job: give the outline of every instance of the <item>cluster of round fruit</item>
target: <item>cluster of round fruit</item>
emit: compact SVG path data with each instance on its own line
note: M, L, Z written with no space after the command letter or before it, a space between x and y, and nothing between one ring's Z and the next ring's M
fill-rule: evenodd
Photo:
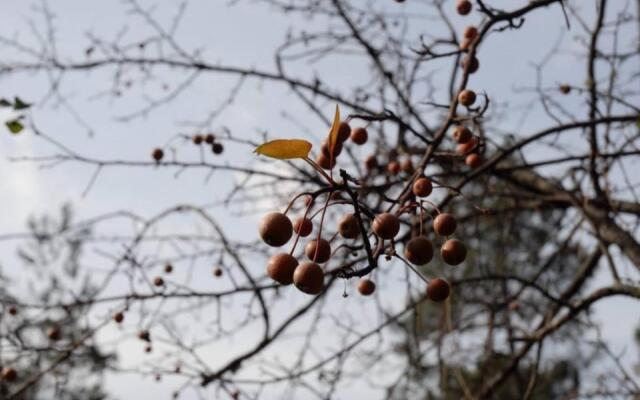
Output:
M294 284L298 289L307 294L319 294L324 289L324 272L320 265L331 259L332 251L330 242L318 236L317 239L309 241L305 247L304 252L309 261L299 263L292 253L282 252L275 254L268 260L267 275L282 285ZM295 219L293 223L284 213L275 212L265 215L259 225L259 234L265 243L273 247L280 247L286 244L296 232L298 238L309 236L313 230L313 221L305 216ZM467 251L465 245L457 239L447 238L455 232L457 225L454 217L447 213L438 213L433 220L433 229L436 234L446 239L440 248L440 254L444 263L457 266L465 260ZM433 243L421 232L418 236L411 238L405 245L404 254L409 263L420 266L425 265L431 261L434 255ZM393 241L400 232L400 220L397 214L383 212L375 216L371 222L371 230L379 239ZM337 223L337 232L343 239L356 239L361 236L364 226L363 218L350 213L342 216ZM443 301L449 296L450 286L444 279L433 279L428 282L427 296L434 301ZM428 197L432 190L432 183L427 177L420 177L414 181L412 191L418 197ZM375 283L368 279L361 279L357 287L359 292L364 295L371 295L375 290Z
M478 151L479 149L479 142L478 138L474 136L470 129L462 125L457 125L452 132L452 138L457 143L456 150L457 153L465 157L465 164L472 168L476 168L482 165L483 161L481 156Z
M218 142L213 134L209 133L210 134L202 135L198 134L191 137L191 140L195 145L200 146L205 144L211 146L212 153L217 155L222 154L224 150L224 146L219 142ZM154 148L151 154L153 160L158 163L162 161L165 154L163 148Z
M322 143L320 152L316 158L316 163L322 168L328 170L332 169L336 163L336 159L342 152L344 143L349 139L354 143L358 145L364 145L368 139L368 133L365 127L359 127L351 128L348 122L343 121L339 124L337 139L333 151L333 155L331 154L328 136Z

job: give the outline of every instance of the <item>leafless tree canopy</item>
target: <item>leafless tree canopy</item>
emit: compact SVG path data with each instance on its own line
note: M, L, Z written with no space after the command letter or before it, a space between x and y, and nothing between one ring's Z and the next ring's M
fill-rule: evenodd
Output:
M3 247L0 333L1 397L5 399L113 399L103 374L139 376L141 386L159 384L169 387L166 398L321 399L374 398L401 399L640 399L640 374L608 340L592 310L609 310L618 299L640 300L639 174L640 136L640 2L631 0L473 0L467 16L465 0L235 0L219 9L250 6L290 26L270 58L257 65L235 64L179 35L197 4L127 0L118 5L126 12L109 36L86 29L85 46L71 49L58 39L65 28L57 23L57 2L35 2L31 24L19 20L1 30L0 83L27 77L41 83L39 97L0 90L8 140L35 137L37 153L4 152L14 166L37 165L44 177L71 168L87 172L82 186L87 203L112 170L147 174L151 186L167 170L175 177L166 191L189 193L189 175L214 192L216 200L197 198L159 211L135 208L115 209L100 215L75 215L73 205L63 207L59 215L34 215L23 232L0 232ZM132 149L139 157L123 156L115 143L99 151L81 145L110 134L81 112L84 98L108 109L124 102L128 108L117 116L124 126L168 115L181 124ZM325 278L317 290L300 283L282 286L267 275L268 259L279 253L292 254L302 266L324 251L307 247L319 237L330 242L330 260L320 264ZM305 217L314 223L309 237L292 237L281 250L266 244L258 232L261 216L283 211L291 221ZM226 123L228 112L257 106L242 95L262 92L267 102L288 104L252 133ZM298 137L313 142L310 159L278 160L252 154L257 145L273 140ZM323 154L322 143L338 104L352 137ZM424 236L433 246L433 259L425 265L412 261L410 240ZM211 104L194 104L191 95L211 89L212 79L226 82ZM73 126L59 127L38 117L52 108L69 116ZM434 230L434 218L445 213L456 219L455 233ZM516 51L491 44L515 40L527 31L533 38ZM401 223L397 235L378 225L384 212ZM442 302L435 288L425 289L439 278L449 283L450 295ZM521 68L512 66L533 51L546 55ZM206 111L195 120L179 114L189 105ZM534 40L546 30L564 32L557 41ZM425 176L432 187L418 197L414 185ZM559 62L570 70L570 79L553 75ZM347 235L339 221L353 213ZM463 263L451 246L467 247ZM633 331L628 332L627 352L634 352ZM293 132L275 132L276 121ZM125 364L118 354L135 353ZM82 132L80 142L67 132ZM236 40L230 31L221 41Z

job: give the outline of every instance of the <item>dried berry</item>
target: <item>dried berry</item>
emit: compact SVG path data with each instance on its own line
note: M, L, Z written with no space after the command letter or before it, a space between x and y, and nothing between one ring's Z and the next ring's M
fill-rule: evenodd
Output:
M275 247L279 247L287 243L291 237L293 232L293 228L291 222L287 216L281 213L275 212L266 215L261 221L259 227L259 233L264 242L270 246Z
M457 227L457 223L453 215L446 213L441 213L436 216L433 222L433 228L436 233L441 236L448 236L454 233Z
M412 190L415 196L420 197L426 197L430 195L432 191L432 185L431 180L425 177L420 177L413 183Z
M283 285L288 285L292 283L294 271L298 265L298 261L294 257L287 253L278 253L271 257L267 266L267 274L270 278Z
M437 302L441 302L445 300L449 297L450 293L450 286L448 282L444 280L439 278L435 278L430 281L427 286L427 295L430 300Z
M318 264L311 262L306 262L299 265L296 268L293 275L293 281L295 286L302 292L313 295L318 294L322 291L324 284L324 273L322 269Z
M328 241L324 239L320 238L319 240L314 240L308 243L305 247L305 253L308 258L313 261L317 263L323 263L329 260L331 253L331 247Z
M388 213L382 213L377 215L374 219L372 226L374 233L383 239L392 239L398 234L400 226L398 218L392 214Z
M463 262L466 258L467 251L466 247L463 243L458 240L454 239L449 239L442 245L441 250L441 256L444 262L450 265L458 265Z
M404 252L404 254L408 261L415 265L424 265L428 263L432 260L433 256L433 246L430 240L425 237L415 237L410 240L406 245Z

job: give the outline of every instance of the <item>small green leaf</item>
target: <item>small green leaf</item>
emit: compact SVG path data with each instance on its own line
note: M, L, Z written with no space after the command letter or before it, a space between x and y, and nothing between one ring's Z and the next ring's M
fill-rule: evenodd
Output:
M19 134L24 128L24 127L20 121L16 120L6 121L6 125L9 130L12 134Z
M27 103L23 101L18 97L15 97L13 106L14 108L14 110L22 110L27 109L31 107L31 104Z
M12 103L4 98L0 98L0 107L8 107L12 106Z

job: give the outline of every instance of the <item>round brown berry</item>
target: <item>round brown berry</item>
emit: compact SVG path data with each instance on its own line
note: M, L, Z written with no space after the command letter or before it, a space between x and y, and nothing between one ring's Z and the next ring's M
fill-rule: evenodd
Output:
M166 264L164 268L164 272L168 274L172 272L173 270L173 266L170 264Z
M401 162L401 169L404 173L408 174L412 174L414 171L414 167L411 158L407 158Z
M278 253L271 257L267 266L267 274L270 278L283 285L288 285L292 283L294 271L298 265L296 258L287 253Z
M449 297L450 293L450 286L448 282L444 280L439 278L435 278L430 281L427 286L427 295L430 300L437 302L441 302L445 300Z
M200 145L203 143L204 139L205 138L201 135L195 135L193 136L192 137L192 142L196 145Z
M296 268L293 275L293 281L295 286L302 292L313 295L318 294L322 291L324 284L324 273L322 269L318 264L311 262L306 262L299 265Z
M375 155L369 155L365 160L365 166L368 171L372 170L378 167L378 163L376 158Z
M152 157L156 162L160 162L163 158L164 156L164 152L162 149L158 148L157 148L152 151Z
M460 92L458 96L458 101L463 105L467 107L471 106L475 103L476 99L476 94L472 90L466 89Z
M419 177L414 183L412 187L413 194L418 197L426 197L430 195L432 191L432 184L429 178L423 177Z
M469 153L475 149L478 143L476 138L472 137L469 141L463 144L458 144L456 148L456 152L459 154L464 155Z
M344 214L338 222L338 231L343 238L350 239L354 239L358 237L360 232L358 222L356 216L353 214Z
M281 213L273 212L264 216L259 225L259 232L261 237L266 244L273 247L279 247L287 243L291 237L293 232L293 228L291 222L287 216Z
M462 38L459 45L460 50L464 51L468 50L472 42L472 41L466 38Z
M456 9L459 15L467 15L471 12L472 8L472 3L468 0L458 0L456 4Z
M368 139L368 134L367 130L363 127L357 127L352 129L350 133L350 137L351 141L358 145L362 145L366 143Z
M327 140L324 140L321 145L321 151L323 156L329 158L331 154L330 155L330 150L329 145ZM333 156L334 158L340 155L343 148L343 143L339 141L337 141L334 147L334 152Z
M559 87L560 92L563 94L569 94L571 90L571 86L567 84L561 84Z
M363 278L359 280L357 287L358 292L362 295L364 296L368 296L374 293L375 291L376 286L374 282L368 279Z
M122 312L118 312L113 315L113 320L117 323L121 323L124 319L124 315Z
M349 139L351 132L351 128L349 124L344 121L340 123L338 131L338 139L340 142L344 142L348 139Z
M215 140L215 136L212 134L206 134L204 138L205 143L212 145L213 144Z
M465 28L463 32L463 37L470 40L474 40L478 35L478 31L476 27L471 25Z
M477 58L475 57L466 56L462 59L461 64L462 69L467 69L470 74L476 73L479 68L479 62Z
M216 277L221 277L223 274L223 270L221 268L217 267L216 266L213 270L213 275Z
M155 286L160 287L164 285L164 281L163 278L158 276L154 278L153 283Z
M331 158L320 153L316 159L316 163L322 168L326 170L329 170L336 166L336 159L335 157Z
M8 367L3 367L2 370L1 375L3 380L10 382L15 381L17 378L17 373L14 368Z
M436 233L441 236L448 236L454 233L457 227L456 219L450 214L446 213L441 213L436 216L433 222L433 228Z
M17 315L18 314L18 310L16 306L14 305L12 305L8 307L8 313L13 316Z
M224 146L220 143L217 142L212 144L212 152L217 155L221 154L224 150Z
M387 212L376 215L374 219L372 226L374 233L383 239L393 239L398 233L400 228L400 224L398 218L392 214Z
M400 164L397 161L393 160L388 163L387 168L388 173L393 176L397 175L400 172L401 168Z
M441 256L444 262L450 265L458 265L463 262L466 258L466 254L467 252L466 247L461 241L454 239L449 239L442 245L441 250Z
M405 247L404 254L408 261L415 265L424 265L428 263L432 260L433 256L433 246L430 240L425 237L415 237L408 241Z
M480 166L483 162L481 156L476 153L473 153L466 156L465 160L465 164L470 167L475 169L476 168Z
M305 253L308 258L313 261L317 263L323 263L329 260L331 253L331 247L328 241L324 239L320 238L319 240L314 240L309 242L305 247Z
M300 217L295 220L293 226L294 232L302 237L306 237L310 234L311 234L313 228L313 224L311 220L307 218Z
M138 332L138 338L141 340L145 341L150 342L150 335L149 331L145 330L143 330Z
M460 144L463 144L469 142L472 138L472 131L467 128L461 125L455 127L453 131L452 136L455 141Z
M56 341L60 339L61 335L61 331L59 327L55 326L53 327L49 327L47 330L47 337L52 341Z

